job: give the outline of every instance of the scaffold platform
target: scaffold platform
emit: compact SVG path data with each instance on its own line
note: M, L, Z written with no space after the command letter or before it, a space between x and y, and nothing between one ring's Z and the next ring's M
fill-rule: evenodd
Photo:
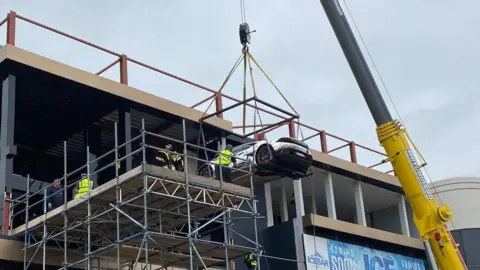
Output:
M76 243L82 246L88 241L91 248L90 257L95 258L107 258L113 260L118 257L123 261L132 261L164 266L187 267L192 263L209 267L236 258L254 250L250 247L245 247L224 242L216 242L197 238L192 235L202 229L197 227L190 237L178 228L202 219L208 223L233 211L239 211L251 215L255 209L245 209L244 205L252 205L246 201L253 199L252 190L247 187L147 164L143 164L93 189L90 194L70 201L63 205L10 230L10 236L26 236L41 240L27 246L40 248L44 241L64 242L63 247ZM69 267L86 262L88 255L82 260L65 266ZM68 248L66 253L78 256L78 252ZM210 215L217 215L213 219Z

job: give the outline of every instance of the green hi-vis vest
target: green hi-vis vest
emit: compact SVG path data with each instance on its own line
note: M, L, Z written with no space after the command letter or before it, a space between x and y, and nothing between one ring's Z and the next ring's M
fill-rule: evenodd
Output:
M76 199L85 195L90 191L92 190L93 186L93 182L88 179L89 178L83 178L78 184L78 188L79 186L77 193L74 198Z
M226 149L221 151L219 157L216 158L215 162L216 164L225 165L229 165L231 162L232 152Z

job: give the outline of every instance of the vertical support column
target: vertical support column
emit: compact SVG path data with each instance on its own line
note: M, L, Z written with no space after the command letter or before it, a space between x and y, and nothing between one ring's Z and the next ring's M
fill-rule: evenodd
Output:
M325 190L326 195L325 193L327 207L328 217L333 219L337 219L335 201L333 186L332 176L331 172L326 171L324 180Z
M353 141L349 143L350 155L352 164L353 163L357 163L357 157L356 153L355 142L354 143Z
M356 220L359 225L367 226L366 219L365 210L364 205L362 188L361 183L360 181L355 181L354 184L354 193L356 209Z
M226 139L223 135L221 138L221 150L225 149L227 144L226 143Z
M303 195L303 191L301 179L299 179L293 181L294 195L295 205L296 213L296 217L301 219L305 214L304 201Z
M271 186L270 182L264 184L265 199L266 203L267 221L267 227L273 226L274 225L273 208L272 198L271 191Z
M401 225L402 234L408 237L410 237L410 233L409 226L407 211L406 206L405 195L401 194L399 194L397 195L398 203L399 217Z
M297 137L296 136L295 131L295 124L294 120L291 120L289 123L288 128L289 126L289 136L293 138Z
M0 203L3 208L3 212L10 210L5 208L4 204L5 200L5 194L6 186L8 192L11 192L11 188L8 188L8 180L12 179L13 169L13 158L16 154L16 148L14 145L14 134L15 112L15 105L16 79L13 75L9 75L2 83L2 103L1 114L0 137ZM0 216L0 223L4 228L4 217L2 213Z
M323 129L320 133L320 137L321 151L324 153L328 153L327 141L326 137L327 137L325 129L324 131Z
M216 110L216 112L220 112L223 108L222 95L221 93L218 93L215 98ZM223 118L223 112L217 114L217 117L222 118Z
M12 11L10 11L7 16L7 41L6 43L10 45L15 46L16 27L16 13Z
M2 227L3 231L3 235L8 235L10 223L10 218L12 214L10 211L11 202L10 199L12 198L11 193L9 193L5 192L5 196L4 205L3 210L4 208L3 215L3 225Z
M123 84L128 85L128 67L127 69L128 63L128 57L124 54L123 53L120 57L120 62L119 60L120 66L120 82Z
M287 181L282 181L281 194L280 208L281 220L282 222L286 222L288 219L289 218L288 213L288 204L286 190L285 186L286 182Z
M302 217L305 215L304 201L303 194L302 182L301 179L300 179L293 181L294 195L296 214L296 216L299 220L303 227ZM295 123L292 119L292 121L290 121L288 126L289 128L289 136L293 138L297 137L296 136L295 131Z
M119 109L119 129L120 133L119 136L120 140L119 141L119 146L126 142L131 140L131 113L130 108L125 106ZM121 164L121 174L132 169L132 156L128 156ZM120 155L122 158L128 155L132 152L132 148L131 143L129 143L123 147L119 148Z

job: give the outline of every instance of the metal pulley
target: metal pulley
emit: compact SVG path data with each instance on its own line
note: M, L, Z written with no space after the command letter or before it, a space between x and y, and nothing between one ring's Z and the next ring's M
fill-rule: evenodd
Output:
M250 29L248 23L243 23L239 25L239 35L241 44L245 47L247 44L251 44L250 43L251 38L250 33L256 32L255 31L250 31Z

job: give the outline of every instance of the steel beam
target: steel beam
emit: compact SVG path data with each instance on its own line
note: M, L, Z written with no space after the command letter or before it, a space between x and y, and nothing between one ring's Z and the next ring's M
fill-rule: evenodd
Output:
M131 113L130 108L123 107L119 109L119 122L120 126L119 128L120 134L119 132L120 138L119 145L120 145L131 140L131 129L132 131L131 122ZM120 174L124 173L132 169L132 156L128 156L121 164L121 170ZM129 155L132 151L131 143L128 143L126 146L119 150L121 156L125 156Z
M5 196L4 192L6 187L6 181L13 173L13 158L16 154L16 148L14 145L14 134L15 112L15 103L16 79L14 75L10 75L3 81L2 88L2 100L0 134L0 200L2 207L2 211L9 211L9 209L3 209L4 205ZM0 216L0 224L3 224L3 213Z

